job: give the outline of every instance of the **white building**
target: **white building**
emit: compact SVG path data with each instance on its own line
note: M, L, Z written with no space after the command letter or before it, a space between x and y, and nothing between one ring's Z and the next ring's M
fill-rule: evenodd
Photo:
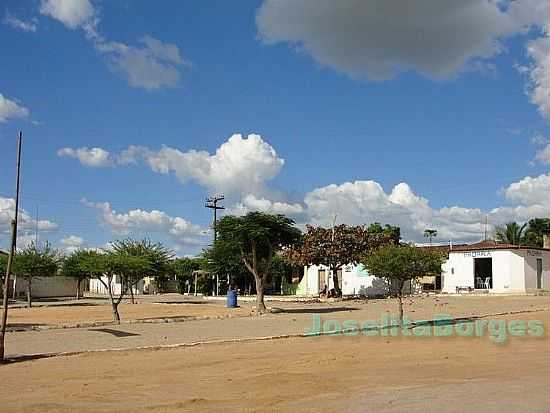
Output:
M96 278L90 279L89 285L89 289L90 293L100 294L107 295L108 293L107 289L104 284L108 285L108 277L103 275L102 279L103 283L101 281ZM121 277L117 275L112 278L111 285L112 291L114 295L120 295L122 288ZM144 280L140 280L132 289L135 295L144 294Z
M357 265L347 265L338 271L338 279L344 296L353 296L358 295L374 297L377 296L386 296L389 292L389 286L386 280L370 275L362 264ZM313 265L304 267L304 275L297 288L296 294L306 296L317 296L324 290L331 290L333 287L332 273L327 267Z
M443 265L442 284L442 293L455 293L465 291L481 291L489 293L530 293L539 291L545 288L550 290L550 250L547 237L545 244L546 248L536 248L486 242L452 248L449 252L449 260Z

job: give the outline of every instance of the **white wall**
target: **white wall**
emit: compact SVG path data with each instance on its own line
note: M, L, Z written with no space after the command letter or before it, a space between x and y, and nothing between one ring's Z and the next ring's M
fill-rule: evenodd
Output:
M384 295L388 293L388 285L386 281L377 277L369 275L362 265L356 266L352 265L342 267L342 294L347 296L352 295L364 295L371 296ZM332 274L327 267L321 266L308 266L304 268L304 275L297 290L297 294L304 295L318 295L325 285L319 285L319 270L325 269L325 282L331 290L333 287Z
M90 279L90 283L89 288L91 293L106 295L108 295L107 289L100 280L93 278L95 279ZM122 285L117 277L114 277L111 284L112 286L112 290L114 295L119 295L121 291ZM143 294L144 286L144 281L140 280L133 288L134 294ZM108 284L108 279L105 275L102 279L105 284Z
M76 296L77 280L71 277L55 276L49 277L33 277L31 284L31 294L33 298L64 297ZM27 282L24 278L17 277L16 282L16 294L19 295L26 293ZM83 281L81 284L81 291L85 284Z
M448 261L443 266L443 286L442 291L448 293L456 293L456 286L467 287L475 287L474 272L474 258L491 258L493 274L491 293L524 293L536 287L536 259L543 257L543 286L550 286L550 251L522 250L499 250L465 251L450 252Z

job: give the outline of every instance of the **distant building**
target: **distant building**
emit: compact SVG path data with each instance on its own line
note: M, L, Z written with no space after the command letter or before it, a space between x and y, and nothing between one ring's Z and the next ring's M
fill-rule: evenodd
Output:
M350 264L342 267L337 273L339 283L343 296L361 296L376 297L387 296L390 292L390 285L385 279L374 276L369 273L362 264L354 265ZM309 296L317 296L334 288L332 273L327 267L313 265L304 267L304 275L297 288L296 295ZM409 285L404 288L408 289Z
M545 244L543 248L538 248L505 244L499 244L492 241L487 241L469 245L455 247L449 250L449 258L443 266L442 285L442 293L456 293L464 291L473 292L502 293L531 293L550 288L550 238L545 236Z

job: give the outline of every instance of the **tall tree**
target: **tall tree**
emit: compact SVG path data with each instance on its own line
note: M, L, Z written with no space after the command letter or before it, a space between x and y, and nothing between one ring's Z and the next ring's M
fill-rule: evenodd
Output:
M425 229L424 233L424 237L429 238L429 244L432 245L432 239L438 236L438 231L434 229Z
M301 233L299 229L294 226L294 221L282 215L274 215L258 212L251 212L242 217L232 216L225 216L217 223L218 237L213 248L223 249L226 253L231 251L234 255L238 255L247 269L253 276L255 281L257 298L256 305L258 313L262 313L266 311L264 300L264 290L270 271L274 254L279 251L294 244L299 240Z
M439 251L427 248L421 248L405 244L403 245L387 245L382 247L373 253L364 256L361 261L370 274L374 275L381 278L385 278L390 286L390 291L393 292L398 299L399 307L399 321L401 326L403 323L403 303L404 287L406 283L422 276L441 275L441 267L446 257Z
M60 259L57 250L53 249L48 241L41 246L32 242L15 256L13 273L27 282L27 306L32 308L32 282L35 277L48 277L56 275L58 268Z
M32 282L35 277L40 276L54 276L57 272L60 259L58 251L52 248L48 241L41 246L32 242L20 252L15 257L13 273L19 277L25 279L27 284L26 289L28 308L32 307Z
M534 218L529 221L528 226L525 232L524 237L524 244L530 246L539 248L543 246L543 236L550 234L550 218Z
M77 250L72 253L68 256L63 259L61 267L61 272L64 276L69 277L76 279L77 283L76 290L76 299L79 300L81 291L81 282L89 278L89 276L80 265L83 258L87 255L87 251L83 250Z
M81 255L79 265L84 272L88 274L90 278L96 278L105 287L111 302L113 317L115 323L120 324L120 315L118 309L119 305L127 291L128 287L127 283L122 282L120 291L117 296L114 290L114 282L117 275L122 273L129 268L137 267L132 258L109 251L108 252L86 251L86 253Z
M131 302L135 303L133 291L135 287L144 277L148 276L154 278L159 284L170 270L170 264L173 254L160 243L154 243L148 239L138 240L126 239L113 242L113 249L116 254L122 257L129 257L125 262L129 263L129 267L123 268L124 272L120 274L124 279L128 286L131 298Z
M350 226L343 224L330 228L307 226L301 242L285 252L285 258L295 265L322 265L328 267L332 274L334 289L337 296L341 296L341 288L338 279L338 272L344 265L357 264L363 255L385 244L398 242L400 237L400 228L388 226L384 227L377 223L369 226Z
M176 276L176 280L178 285L178 290L181 294L185 293L185 287L187 283L191 283L193 278L193 272L200 269L202 264L204 260L201 258L192 258L186 257L184 258L178 258L172 261L171 266L171 272Z
M515 222L509 222L503 227L497 227L495 231L495 238L496 242L510 244L515 245L519 245L523 244L524 240L523 236L526 228L527 224L520 225Z

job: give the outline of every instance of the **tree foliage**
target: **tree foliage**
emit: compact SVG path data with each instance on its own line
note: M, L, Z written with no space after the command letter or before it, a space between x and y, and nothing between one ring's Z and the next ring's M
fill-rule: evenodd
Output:
M337 276L337 271L346 265L358 263L365 253L376 249L383 245L398 243L400 238L400 228L387 225L383 228L378 222L367 226L350 226L343 224L331 228L315 227L308 225L300 243L293 248L286 250L284 254L287 260L294 265L322 265L328 267L332 273L334 286L337 295L342 295Z
M528 226L524 234L523 241L525 245L539 248L543 247L543 235L550 235L550 218L535 218L528 221Z
M25 279L27 283L27 298L28 306L32 307L32 281L34 277L41 276L43 277L56 275L59 267L60 257L57 250L53 249L50 243L46 241L42 246L32 242L15 255L13 268L13 272L17 277Z
M225 255L239 258L246 268L253 276L256 284L257 302L257 309L260 313L266 310L264 302L264 289L271 269L274 253L292 245L300 239L301 231L294 226L294 221L282 215L275 215L258 212L251 212L241 217L228 215L222 218L217 224L218 238L211 253L215 256Z
M178 285L178 290L182 295L185 291L186 283L193 283L193 272L199 270L205 266L203 258L192 258L186 257L184 258L178 258L172 261L171 266L171 272L176 276L176 280Z
M401 324L403 320L403 305L402 303L403 291L406 282L422 276L441 275L441 267L446 258L444 254L439 251L433 249L416 247L412 245L405 244L403 245L386 245L380 248L373 253L364 255L361 261L370 274L382 278L386 279L389 285L393 287L393 291L399 300L399 315Z
M509 244L516 245L521 245L525 242L524 238L524 234L527 224L521 225L515 222L509 222L503 227L497 227L495 231L495 238L496 242Z

